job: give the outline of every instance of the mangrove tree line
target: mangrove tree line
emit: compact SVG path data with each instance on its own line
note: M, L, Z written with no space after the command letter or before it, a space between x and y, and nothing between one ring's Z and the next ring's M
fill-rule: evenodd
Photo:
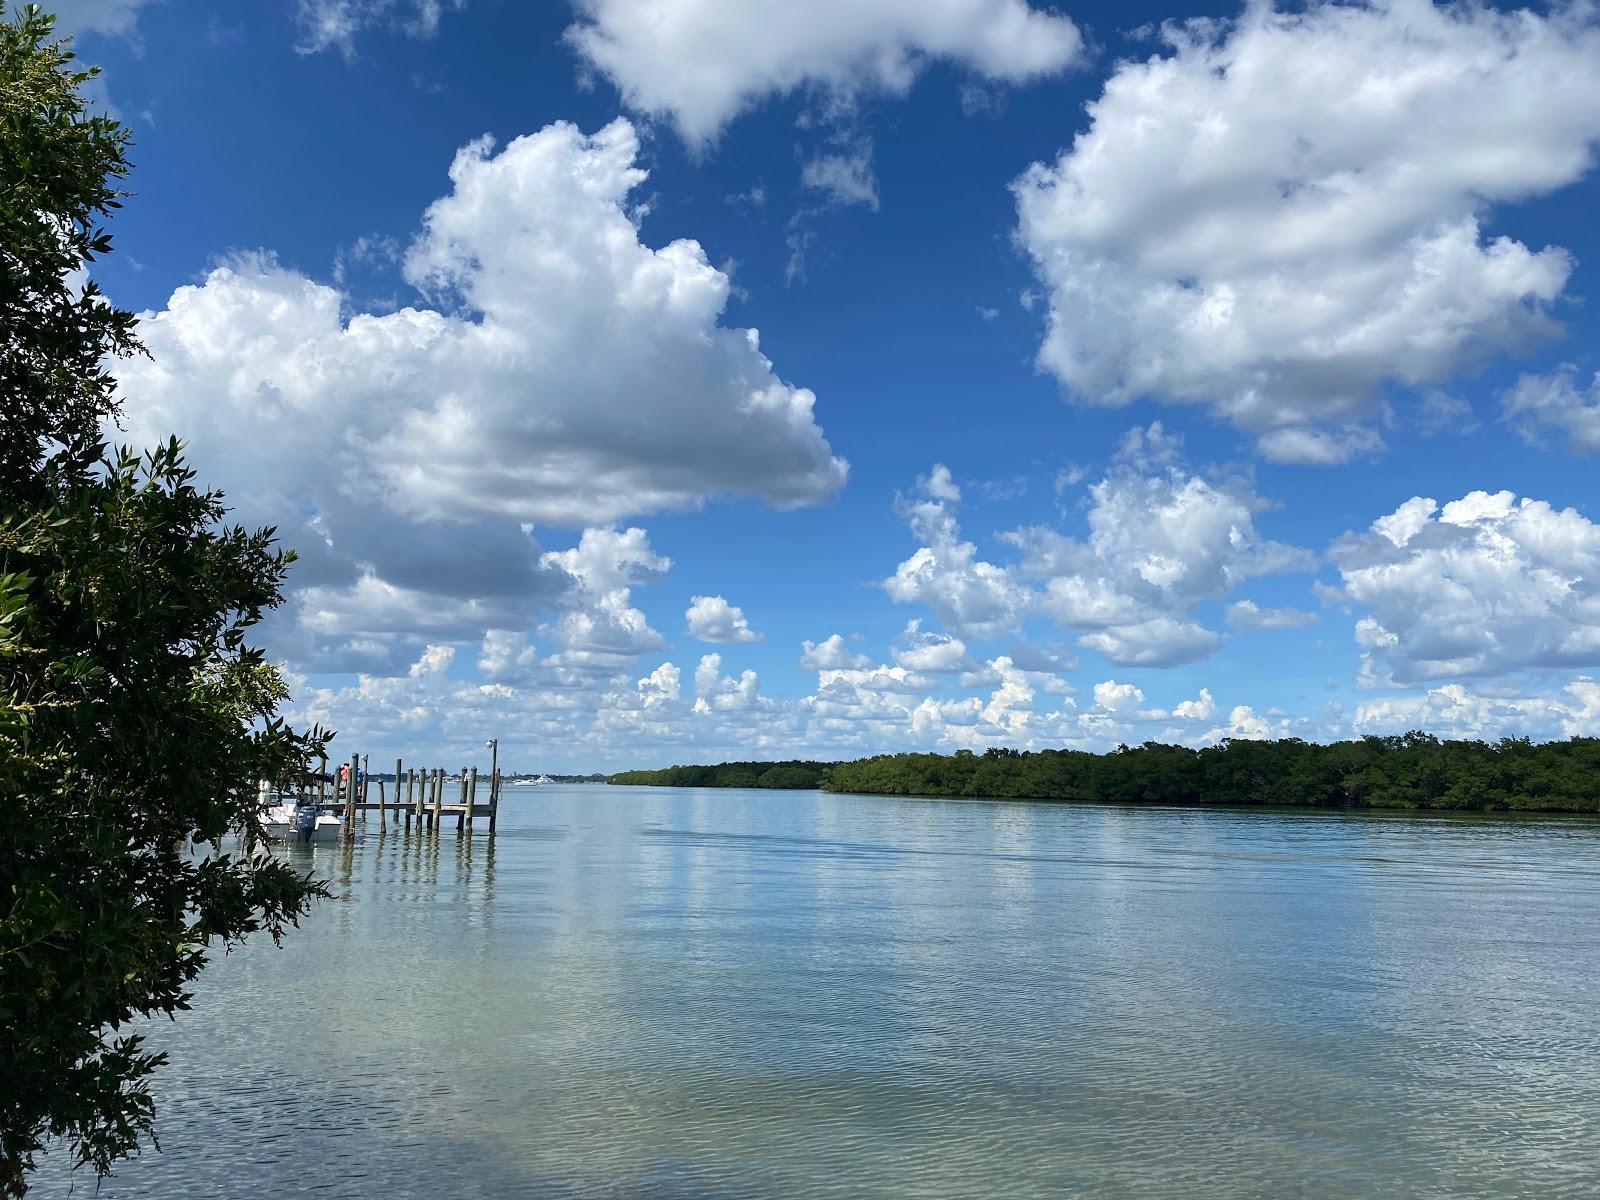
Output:
M1418 731L1399 736L1371 736L1323 745L1293 738L1273 741L1230 740L1202 749L1151 742L1102 754L1073 750L1021 751L993 748L983 752L889 754L840 763L736 763L629 772L612 777L612 782L715 787L821 787L834 792L1100 802L1503 811L1600 812L1600 738L1581 738L1537 744L1527 739L1444 740Z

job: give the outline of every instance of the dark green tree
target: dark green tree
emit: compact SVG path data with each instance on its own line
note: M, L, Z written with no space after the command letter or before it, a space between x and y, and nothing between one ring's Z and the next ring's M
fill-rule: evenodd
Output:
M266 852L254 781L303 771L325 738L291 731L273 714L285 695L278 673L245 640L246 631L277 603L290 556L275 545L273 531L226 527L220 494L199 491L175 441L144 455L106 449L100 429L116 417L113 360L138 351L133 315L115 309L83 274L111 246L101 224L121 202L127 134L113 119L89 114L81 90L87 79L47 17L31 6L0 20L0 864L0 1197L22 1195L36 1155L51 1140L101 1174L153 1137L154 1105L148 1082L164 1056L149 1052L132 1022L185 1009L208 949L260 930L277 938L323 889Z

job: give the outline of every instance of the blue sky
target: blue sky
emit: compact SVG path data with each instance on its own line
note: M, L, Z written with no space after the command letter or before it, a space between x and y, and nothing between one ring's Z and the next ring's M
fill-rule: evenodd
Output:
M319 0L234 7L165 0L82 0L62 10L113 109L133 126L134 197L114 225L118 251L95 274L118 303L143 311L150 358L123 366L124 438L184 435L203 477L302 553L288 602L261 633L296 685L293 717L339 728L345 749L461 756L498 733L514 761L555 771L746 757L1293 735L1322 739L1419 727L1471 736L1600 734L1600 535L1595 144L1600 140L1600 21L1583 5L1442 9L1420 1L1292 7L1030 6L1022 0L780 2Z

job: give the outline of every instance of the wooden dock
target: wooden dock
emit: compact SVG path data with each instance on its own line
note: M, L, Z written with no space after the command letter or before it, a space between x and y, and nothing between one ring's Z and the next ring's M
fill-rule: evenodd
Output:
M345 835L353 834L357 818L366 823L375 812L381 829L392 823L410 833L414 823L418 832L438 832L446 818L454 815L456 831L471 834L475 818L487 819L487 833L496 833L499 802L504 781L497 765L481 777L476 766L464 767L457 775L443 768L407 769L401 759L396 759L393 780L372 779L365 756L356 754L331 773L325 760L320 771L288 788L305 802L315 802L320 810L342 815Z

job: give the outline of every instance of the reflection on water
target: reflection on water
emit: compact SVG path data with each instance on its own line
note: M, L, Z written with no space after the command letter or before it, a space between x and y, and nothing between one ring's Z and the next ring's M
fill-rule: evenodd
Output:
M127 1165L99 1190L103 1197L639 1197L1367 1197L1591 1196L1600 1177L1600 823L970 803L776 793L549 786L508 791L498 838L408 837L369 825L359 844L298 849L338 890L279 951L265 941L213 964L190 1015L154 1035L173 1057L158 1086L164 1152ZM36 1194L65 1195L67 1176L47 1170Z

